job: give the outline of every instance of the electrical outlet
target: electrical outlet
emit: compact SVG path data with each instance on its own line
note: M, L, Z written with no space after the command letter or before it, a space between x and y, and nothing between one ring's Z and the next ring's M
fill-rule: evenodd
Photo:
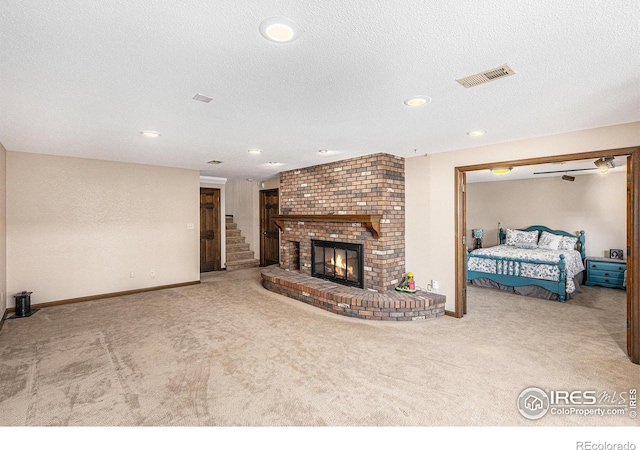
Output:
M155 270L151 270L150 272L150 276L151 278L155 278Z
M131 270L133 271L130 271L130 278L135 278L135 271Z
M188 223L187 225L187 229L190 230L194 230L194 223Z

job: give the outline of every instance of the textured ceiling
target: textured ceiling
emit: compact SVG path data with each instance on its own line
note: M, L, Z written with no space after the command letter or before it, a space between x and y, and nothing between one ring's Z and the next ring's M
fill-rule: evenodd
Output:
M330 1L304 0L129 1L3 0L0 10L0 140L9 151L34 152L190 168L211 176L265 180L282 171L381 151L407 157L640 120L640 1L626 0L592 2L545 0L522 2L507 0L480 1L368 0ZM278 15L297 22L303 33L292 43L279 44L263 39L258 28L262 20ZM507 63L517 74L466 90L454 80ZM402 101L417 94L431 96L431 104L409 109ZM159 138L144 138L139 131L151 129L162 133ZM214 98L209 104L191 99L197 93ZM477 129L488 130L484 136L472 138L465 133ZM249 155L250 147L264 150L261 155ZM205 163L210 160L224 161L216 167Z

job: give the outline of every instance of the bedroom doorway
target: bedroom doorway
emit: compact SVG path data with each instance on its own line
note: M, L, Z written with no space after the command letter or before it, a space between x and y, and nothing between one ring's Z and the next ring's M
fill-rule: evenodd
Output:
M466 232L467 228L466 219L466 180L467 172L490 169L498 166L503 167L513 167L565 162L606 157L627 156L626 205L627 280L626 297L627 341L627 354L633 363L640 364L640 292L639 288L640 270L638 259L640 252L640 147L625 148L545 157L511 161L494 162L469 166L455 167L455 208L456 212L455 223L456 249L455 255L456 273L456 287L455 310L452 315L461 319L466 313L466 288L467 284L466 273Z

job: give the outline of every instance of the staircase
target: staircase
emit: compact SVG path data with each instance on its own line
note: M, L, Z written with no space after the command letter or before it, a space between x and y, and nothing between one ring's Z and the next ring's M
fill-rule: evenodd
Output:
M241 234L241 230L238 229L237 224L233 222L233 216L225 216L226 236L226 270L231 271L259 266L259 260L255 259L253 250L252 252L248 243L245 243L245 238Z

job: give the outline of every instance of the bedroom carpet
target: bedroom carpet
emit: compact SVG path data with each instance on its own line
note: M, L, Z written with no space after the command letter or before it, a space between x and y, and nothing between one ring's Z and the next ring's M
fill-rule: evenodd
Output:
M467 316L461 320L448 317L409 323L374 322L338 316L265 290L260 283L259 269L207 274L198 285L42 309L30 318L6 321L0 336L0 426L393 426L559 426L639 425L628 417L546 416L539 420L524 419L515 408L521 390L533 386L545 389L592 389L613 393L639 386L640 366L630 363L625 354L625 292L597 287L584 287L582 294L564 304L470 286Z

